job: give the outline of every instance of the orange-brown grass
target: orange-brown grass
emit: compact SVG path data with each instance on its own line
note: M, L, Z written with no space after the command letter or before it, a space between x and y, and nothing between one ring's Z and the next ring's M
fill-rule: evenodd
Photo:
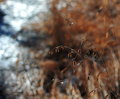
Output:
M50 13L43 25L45 26L40 29L45 32L51 36L49 40L50 44L50 48L54 48L60 45L65 46L69 49L73 50L81 57L75 62L81 64L72 64L72 59L67 57L73 52L67 51L63 48L63 50L54 50L52 56L46 55L45 60L47 61L39 62L42 68L40 71L39 77L40 81L35 90L34 97L36 99L119 99L120 97L120 40L120 20L119 22L120 14L120 4L118 0L102 0L98 1L94 0L51 0L50 5ZM87 51L91 50L94 52L99 54L98 60L100 57L103 61L103 63L100 63L94 59L94 53L91 57L86 57ZM31 94L25 92L25 96L28 97L33 98ZM65 6L58 9L58 5L59 7L62 2ZM42 72L45 71L45 73Z
M68 98L78 99L82 98L89 99L105 99L109 98L113 99L113 98L117 99L119 97L120 89L120 71L119 73L120 67L120 59L119 61L120 55L119 48L120 46L119 41L120 43L119 18L119 14L118 14L120 10L119 4L117 2L119 1L111 0L102 0L98 2L94 0L92 1L81 1L83 0L75 1L71 1L71 2L59 0L55 1L56 0L52 0L51 7L51 16L48 20L48 24L49 24L49 20L53 22L50 26L54 28L47 28L47 30L48 34L50 30L52 36L54 40L52 41L54 42L52 46L62 45L66 45L76 50L80 49L81 50L82 49L84 54L85 50L94 49L92 50L96 51L102 55L104 62L103 64L100 64L90 59L83 59L82 63L80 64L81 65L69 67L73 69L68 69L65 74L63 73L62 73L56 76L65 75L68 82L68 84L66 89L66 94L61 96L62 93L58 91L57 85L54 85L54 86L51 90L52 97L59 99L65 97L63 98L70 99ZM70 80L74 76L77 78L78 82L73 85L72 85ZM57 5L58 6L60 2L66 3L66 6L60 9L57 9ZM63 55L63 57L65 53L61 53L60 55L53 56L55 57L59 57ZM84 46L84 50L80 47L80 46L82 42ZM62 62L64 58L64 57L57 60L55 61L59 61ZM63 80L63 76L61 78L57 78ZM73 3L76 6L72 6ZM67 76L69 74L69 72L71 76Z

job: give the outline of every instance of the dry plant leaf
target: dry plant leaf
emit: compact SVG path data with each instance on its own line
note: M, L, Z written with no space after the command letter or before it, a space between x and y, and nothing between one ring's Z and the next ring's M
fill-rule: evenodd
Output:
M46 61L42 61L40 62L40 66L46 71L53 71L59 66L58 62L52 60L48 60Z

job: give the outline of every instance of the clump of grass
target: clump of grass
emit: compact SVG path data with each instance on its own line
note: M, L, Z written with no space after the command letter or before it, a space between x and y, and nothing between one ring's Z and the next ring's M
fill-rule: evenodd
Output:
M69 79L68 83L72 83L71 79L73 75L78 81L75 85L74 87L72 84L73 90L78 93L75 93L74 98L77 96L85 98L89 98L93 99L105 97L103 98L115 98L115 99L119 97L119 70L119 63L120 65L119 56L119 39L120 37L119 32L119 28L117 25L117 21L119 18L118 11L120 8L116 8L117 4L115 1L109 1L107 0L106 2L102 1L96 2L98 1L70 1L72 2L65 1L63 2L67 5L61 9L57 9L58 4L59 6L60 1L57 1L57 3L53 0L52 5L51 11L54 23L50 25L54 27L52 32L57 43L51 47L57 46L49 53L53 55L46 58L59 62L58 63L64 62L62 61L67 60L67 56L74 61L78 62L79 60L80 64L75 65L77 64L72 65L71 61L66 61L68 65L65 65L63 71L66 67L70 67L64 72L60 72L60 79L57 73L53 74L56 75L59 80L64 82L64 80ZM67 91L71 89L69 84L69 89L65 88L65 90L64 95ZM71 20L75 24L70 24ZM59 85L55 85L55 90L58 86ZM66 35L69 31L69 34L67 38L67 35ZM57 67L63 66L63 64ZM76 5L74 6L74 8L72 4ZM57 45L61 45L63 46L59 46ZM60 96L61 92L59 92ZM67 96L68 97L69 97L68 93ZM85 6L86 3L86 8ZM49 25L49 20L48 23Z
M117 0L109 1L111 0L105 0L105 3L103 0L99 1L93 0L94 1L88 0L83 1L81 0L68 2L68 0L63 1L61 0L52 0L50 8L50 13L48 18L44 24L43 31L50 35L49 39L47 43L50 43L49 48L50 46L50 54L52 55L47 54L42 60L39 60L40 64L40 69L38 75L37 81L34 76L32 80L38 82L34 84L31 80L32 93L29 89L24 90L24 96L26 97L42 99L44 98L51 99L55 98L56 99L86 99L110 99L108 98L114 99L118 99L120 96L120 50L119 52L120 46L120 33L119 35L120 26L119 19L120 15L118 14L120 9L119 4ZM58 7L61 2L65 5L59 9ZM81 64L73 64L73 60L75 62ZM26 81L27 83L27 78Z

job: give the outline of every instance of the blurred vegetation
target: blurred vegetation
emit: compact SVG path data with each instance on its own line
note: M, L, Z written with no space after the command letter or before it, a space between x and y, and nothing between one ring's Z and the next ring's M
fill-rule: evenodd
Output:
M52 0L48 1L50 12L46 13L44 19L42 23L34 23L30 24L33 30L40 34L42 33L47 35L44 42L45 48L49 48L50 52L46 52L41 48L44 52L41 54L36 54L36 57L35 57L40 68L37 78L37 84L34 85L35 79L31 77L31 87L36 86L31 90L32 92L24 90L24 95L27 99L28 97L38 99L79 99L119 99L120 97L120 38L120 20L119 22L120 16L120 1L118 0L77 0ZM28 29L26 25L22 30ZM22 73L17 76L21 77Z
M49 39L47 43L49 47L54 49L50 51L51 55L47 54L45 61L41 61L40 64L45 72L46 77L43 85L46 92L50 93L50 99L54 98L59 99L63 98L66 99L104 99L116 99L120 98L120 50L119 52L120 44L120 20L119 22L120 14L120 4L119 0L102 0L98 1L94 0L83 0L85 1L79 0L51 0L50 5L50 12L47 17L42 26L41 31L49 35ZM76 54L80 56L77 60L73 60ZM99 63L97 60L102 59L103 63ZM71 60L78 62L73 65ZM56 47L62 44L62 47ZM69 55L71 55L71 58L68 58ZM85 58L87 54L88 58ZM47 97L44 92L45 97Z

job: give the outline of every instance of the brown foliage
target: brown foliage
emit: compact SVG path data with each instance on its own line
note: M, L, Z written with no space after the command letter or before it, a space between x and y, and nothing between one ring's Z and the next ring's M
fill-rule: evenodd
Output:
M45 73L40 75L41 79L44 74L45 79L43 79L43 83L38 86L42 86L45 91L43 98L49 97L45 93L49 93L51 99L55 98L58 99L64 98L65 99L97 99L108 98L115 99L119 98L120 88L120 50L119 52L120 46L120 24L119 20L120 16L120 5L119 0L98 0L100 1L94 0L51 0L50 5L50 14L48 14L47 18L44 22L41 31L43 31L49 35L48 40L48 44L50 48L50 53L47 54L45 58L46 61L39 62ZM71 63L76 62L76 65Z
M101 97L103 97L99 94L102 93L104 97L109 97L114 98L118 97L118 93L117 89L113 89L119 87L115 85L115 81L119 83L118 78L119 74L114 71L119 71L119 63L118 59L112 59L116 57L116 56L120 57L117 52L119 52L119 45L120 40L119 29L119 9L120 9L117 3L117 1L113 0L103 0L99 1L99 2L94 0L92 1L83 1L85 2L81 1L83 0L67 2L69 1L52 0L51 7L51 14L52 14L47 24L51 24L52 28L47 28L47 33L51 32L51 34L53 37L54 42L52 46L52 47L56 46L58 47L56 47L50 51L51 56L48 58L54 60L63 62L63 59L70 59L73 61L80 62L80 64L73 64L76 66L72 66L72 72L70 68L65 72L70 72L72 77L73 75L78 78L79 78L79 82L82 82L82 85L80 86L76 84L77 87L73 90L75 90L79 89L80 92L82 97L91 97L91 99ZM65 6L59 9L58 8L57 6L59 6L61 2L67 6ZM83 93L82 91L82 87L85 89ZM49 21L53 20L52 25ZM117 61L118 61L118 65L115 65ZM111 83L110 80L114 80ZM114 93L116 95L113 95L113 91ZM58 45L62 45L63 46L58 46ZM68 90L70 89L65 89Z

